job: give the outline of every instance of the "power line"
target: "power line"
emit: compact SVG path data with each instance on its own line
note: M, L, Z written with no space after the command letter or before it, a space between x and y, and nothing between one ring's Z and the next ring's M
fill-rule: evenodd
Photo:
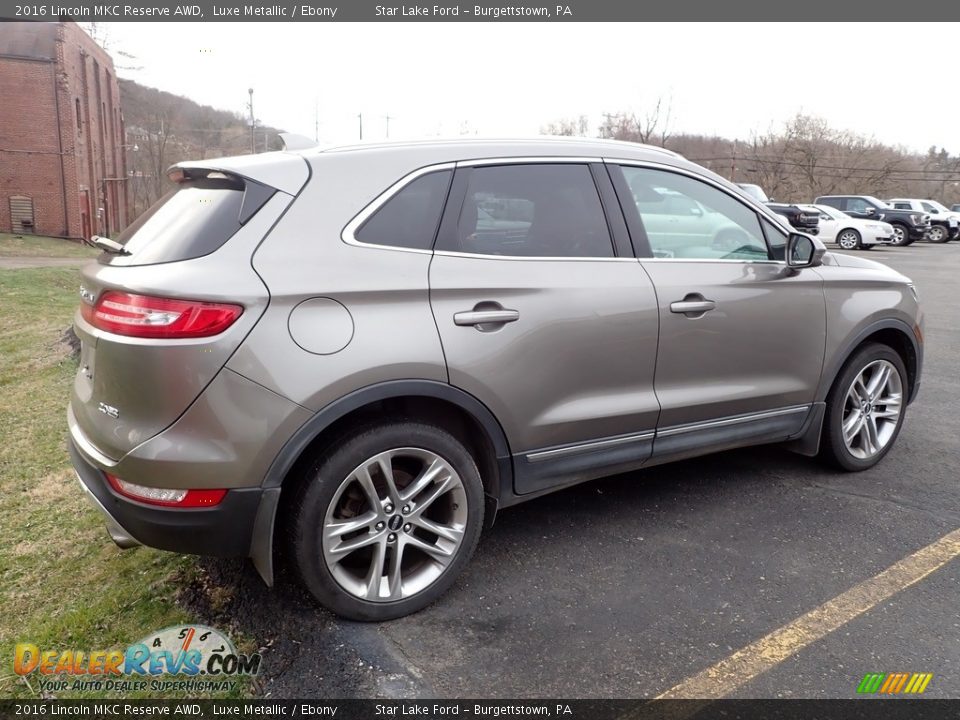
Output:
M860 167L838 166L799 163L786 160L743 156L736 158L730 156L726 157L704 158L687 158L692 162L702 163L711 162L729 162L737 159L744 164L754 163L769 164L777 164L813 170L834 170L851 171L912 173L960 175L960 169L948 170L926 169L917 169L890 167L873 168L869 167Z

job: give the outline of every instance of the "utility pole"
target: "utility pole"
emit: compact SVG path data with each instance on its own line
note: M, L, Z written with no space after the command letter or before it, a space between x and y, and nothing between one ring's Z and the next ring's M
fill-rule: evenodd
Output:
M255 119L253 105L253 95L254 91L252 87L248 89L249 97L249 105L248 103L250 118L250 137L251 153L256 154L255 125Z
M389 129L390 119L396 119L388 114L384 116L386 123L385 127L386 129L386 138L389 139Z
M358 113L357 118L358 116L359 124L359 139L362 140L363 138L363 130L362 113Z

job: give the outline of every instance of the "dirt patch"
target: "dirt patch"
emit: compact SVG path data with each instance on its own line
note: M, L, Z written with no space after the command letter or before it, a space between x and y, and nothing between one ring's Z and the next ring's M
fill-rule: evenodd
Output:
M28 497L32 500L44 503L61 503L65 496L64 489L71 475L71 470L61 470L38 479L27 493Z

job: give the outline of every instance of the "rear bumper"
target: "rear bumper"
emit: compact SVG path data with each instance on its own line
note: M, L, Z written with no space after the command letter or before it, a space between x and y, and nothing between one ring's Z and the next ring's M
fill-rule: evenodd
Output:
M120 547L131 547L138 544L180 553L229 557L246 557L251 554L251 541L263 491L259 488L231 489L216 507L182 509L152 507L123 497L115 493L107 482L104 473L86 458L71 438L68 442L71 460L79 480L88 498L105 517L109 534Z

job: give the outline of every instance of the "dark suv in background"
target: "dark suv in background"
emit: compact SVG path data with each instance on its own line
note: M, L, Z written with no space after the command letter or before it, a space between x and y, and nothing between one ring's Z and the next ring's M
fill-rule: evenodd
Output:
M747 183L737 183L738 187L751 197L764 204L774 212L786 219L791 226L804 233L814 235L819 234L819 214L807 212L796 205L771 201L761 187L755 184Z
M881 220L890 224L894 231L894 245L903 246L908 245L917 240L924 239L931 226L930 214L896 209L876 197L864 195L832 195L817 197L813 204L829 205L854 217Z

